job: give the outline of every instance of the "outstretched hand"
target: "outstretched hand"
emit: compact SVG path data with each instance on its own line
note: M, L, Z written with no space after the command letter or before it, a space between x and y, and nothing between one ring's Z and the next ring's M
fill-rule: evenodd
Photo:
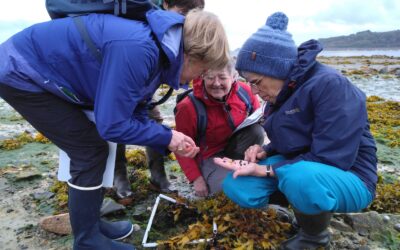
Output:
M216 157L218 158L214 158L214 162L218 165L227 169L230 170L234 171L233 176L235 178L238 176L259 176L257 172L258 164L243 160L233 160L229 158L223 157L225 158L220 158Z

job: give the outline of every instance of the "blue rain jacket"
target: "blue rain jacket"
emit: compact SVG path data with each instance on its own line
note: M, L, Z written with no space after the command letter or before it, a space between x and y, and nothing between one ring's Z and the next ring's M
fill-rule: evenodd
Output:
M170 129L154 122L147 118L147 110L146 106L161 83L166 83L175 89L179 88L179 82L183 59L182 29L184 17L176 13L156 10L147 13L147 22L142 22L120 18L112 15L98 14L92 14L81 17L86 25L89 35L102 55L102 62L98 62L81 37L72 19L68 18L59 19L34 25L16 34L0 46L0 82L22 90L37 92L48 91L70 102L84 106L92 106L94 110L97 128L101 136L106 140L120 143L150 146L163 152L170 142L172 134ZM162 47L162 54L157 44Z
M350 81L335 70L316 61L316 56L322 49L321 45L316 40L311 40L299 46L298 55L298 60L278 97L276 103L267 107L265 112L267 117L264 127L271 142L263 147L268 155L281 154L289 159L272 165L274 170L284 165L302 161L309 161L318 162L340 168L346 171L351 171L365 183L372 195L374 195L377 181L377 159L375 142L370 132L366 104L366 95L354 85Z

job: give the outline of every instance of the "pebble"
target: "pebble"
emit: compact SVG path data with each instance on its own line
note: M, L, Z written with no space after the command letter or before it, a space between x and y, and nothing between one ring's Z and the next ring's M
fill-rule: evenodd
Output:
M398 223L394 225L394 229L398 231L399 233L400 231L400 223Z
M364 237L369 235L368 231L366 230L368 229L360 229L358 233L359 235Z
M137 224L133 224L133 231L136 232L140 230L142 228Z
M383 221L387 223L388 222L390 221L390 216L386 215L384 216L383 217Z

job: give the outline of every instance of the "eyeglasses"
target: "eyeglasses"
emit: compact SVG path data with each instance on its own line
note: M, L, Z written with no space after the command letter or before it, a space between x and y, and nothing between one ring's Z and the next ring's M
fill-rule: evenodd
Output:
M260 92L263 90L261 89L260 89L259 85L263 79L263 77L262 77L258 79L256 79L249 81L248 82L253 91Z

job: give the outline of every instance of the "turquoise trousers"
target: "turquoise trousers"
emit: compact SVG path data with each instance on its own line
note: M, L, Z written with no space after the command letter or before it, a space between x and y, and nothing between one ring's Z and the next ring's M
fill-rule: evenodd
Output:
M324 212L336 212L343 213L360 211L368 206L372 201L372 195L360 178L348 171L344 171L338 168L328 165L320 163L307 161L302 161L292 164L284 165L276 169L276 177L238 176L235 180L230 172L223 182L223 191L229 198L239 205L246 208L258 208L265 207L268 203L270 195L279 189L285 195L291 205L300 212L307 214L318 214ZM259 162L260 165L273 164L286 159L282 155L276 155Z

